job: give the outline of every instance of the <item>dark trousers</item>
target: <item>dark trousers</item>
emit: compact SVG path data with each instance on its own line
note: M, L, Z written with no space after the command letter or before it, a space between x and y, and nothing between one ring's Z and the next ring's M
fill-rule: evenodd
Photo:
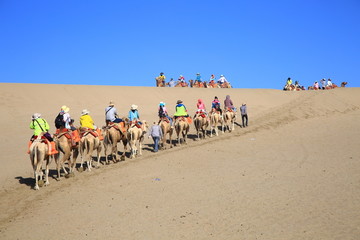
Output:
M243 115L242 116L242 123L243 127L248 126L248 118L247 114Z

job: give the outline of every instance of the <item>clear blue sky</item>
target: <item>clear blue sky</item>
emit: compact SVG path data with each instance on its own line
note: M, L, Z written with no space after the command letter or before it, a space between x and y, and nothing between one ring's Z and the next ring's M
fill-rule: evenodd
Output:
M223 73L235 88L263 88L282 89L288 76L306 86L323 78L331 78L336 84L348 80L350 87L360 87L359 73L360 65L360 0L285 0L279 1L257 0L215 0L167 0L110 1L74 0L0 0L0 82L75 84L137 86L155 86L155 76L164 71L168 81L172 76L176 80L181 73L189 81L198 71L206 81L212 73L218 76Z

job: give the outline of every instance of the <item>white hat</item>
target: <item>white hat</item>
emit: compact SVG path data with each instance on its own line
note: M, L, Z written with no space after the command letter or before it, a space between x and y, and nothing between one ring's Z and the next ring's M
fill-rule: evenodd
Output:
M85 115L91 113L86 109L82 110L82 111L81 115Z
M131 110L135 110L139 107L138 106L134 104L132 105L131 106Z
M225 75L220 75L220 77L223 77Z
M37 119L41 117L41 114L39 113L34 113L32 116L32 120L33 120Z

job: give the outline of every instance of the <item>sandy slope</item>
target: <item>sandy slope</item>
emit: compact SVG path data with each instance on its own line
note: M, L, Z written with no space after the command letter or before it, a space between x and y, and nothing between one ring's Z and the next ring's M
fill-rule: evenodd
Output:
M0 239L103 239L344 239L357 239L360 234L360 162L360 126L360 89L352 88L323 91L288 92L260 89L185 89L91 86L2 84L0 86L0 108L5 116L1 120L4 135L1 139L1 152ZM249 107L250 126L245 129L237 127L235 132L226 134L203 141L189 141L188 145L153 154L145 148L142 158L102 167L91 172L78 173L75 178L63 179L59 182L51 179L50 186L37 192L30 189L32 175L30 161L25 153L27 141L31 134L28 126L32 112L41 112L48 121L52 122L62 104L70 105L72 118L78 119L83 108L88 108L98 126L103 124L104 109L110 99L116 100L118 111L125 115L132 103L139 105L141 117L149 121L156 120L156 108L159 101L166 101L171 112L177 99L182 99L192 114L195 110L196 99L202 97L208 105L216 94L222 101L228 93L238 107L245 100ZM41 94L34 94L37 88Z

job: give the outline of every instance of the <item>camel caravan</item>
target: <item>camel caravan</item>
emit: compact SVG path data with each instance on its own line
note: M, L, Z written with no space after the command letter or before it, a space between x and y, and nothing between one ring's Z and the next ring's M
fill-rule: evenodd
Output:
M199 72L198 74L197 72L195 80L191 79L187 83L183 75L180 75L177 81L175 81L172 77L169 82L165 82L166 78L163 72L161 72L159 76L155 78L157 87L181 87L202 88L232 88L231 84L227 80L224 75L220 75L220 79L216 80L214 75L211 75L209 81L203 81Z
M124 161L127 157L133 159L142 155L145 136L154 138L154 153L158 148L162 150L187 144L189 131L193 125L196 132L195 140L199 140L219 135L219 129L223 134L226 130L233 131L236 118L236 109L233 104L228 94L224 103L224 109L220 109L220 103L216 96L212 103L211 110L207 113L203 99L198 99L197 110L194 117L190 117L186 108L181 100L176 101L176 111L173 117L169 116L164 102L160 102L158 110L159 121L150 127L146 120L141 120L136 105L132 105L127 117L119 118L113 100L105 110L105 126L97 127L92 119L88 110L84 109L81 113L80 126L74 127L74 120L69 115L70 107L62 106L55 120L56 131L52 136L49 132L50 127L46 120L38 113L33 114L30 126L34 133L28 144L28 151L33 169L35 181L34 189L38 191L40 187L49 185L49 166L53 159L56 164L56 173L53 177L59 182L63 176L67 178L74 177L76 170L82 173L85 169L90 172L94 167L98 168L102 165ZM155 129L159 129L159 135L155 134ZM118 148L119 142L122 148Z
M319 81L320 82L315 81L313 85L308 87L307 89L310 90L328 90L333 89L338 87L335 83L334 84L330 78L327 80L324 78ZM300 85L301 84L297 81L296 80L294 85L292 82L292 79L289 77L283 89L285 91L297 91L306 90L304 86ZM342 82L341 85L341 87L345 87L347 84L347 82Z

